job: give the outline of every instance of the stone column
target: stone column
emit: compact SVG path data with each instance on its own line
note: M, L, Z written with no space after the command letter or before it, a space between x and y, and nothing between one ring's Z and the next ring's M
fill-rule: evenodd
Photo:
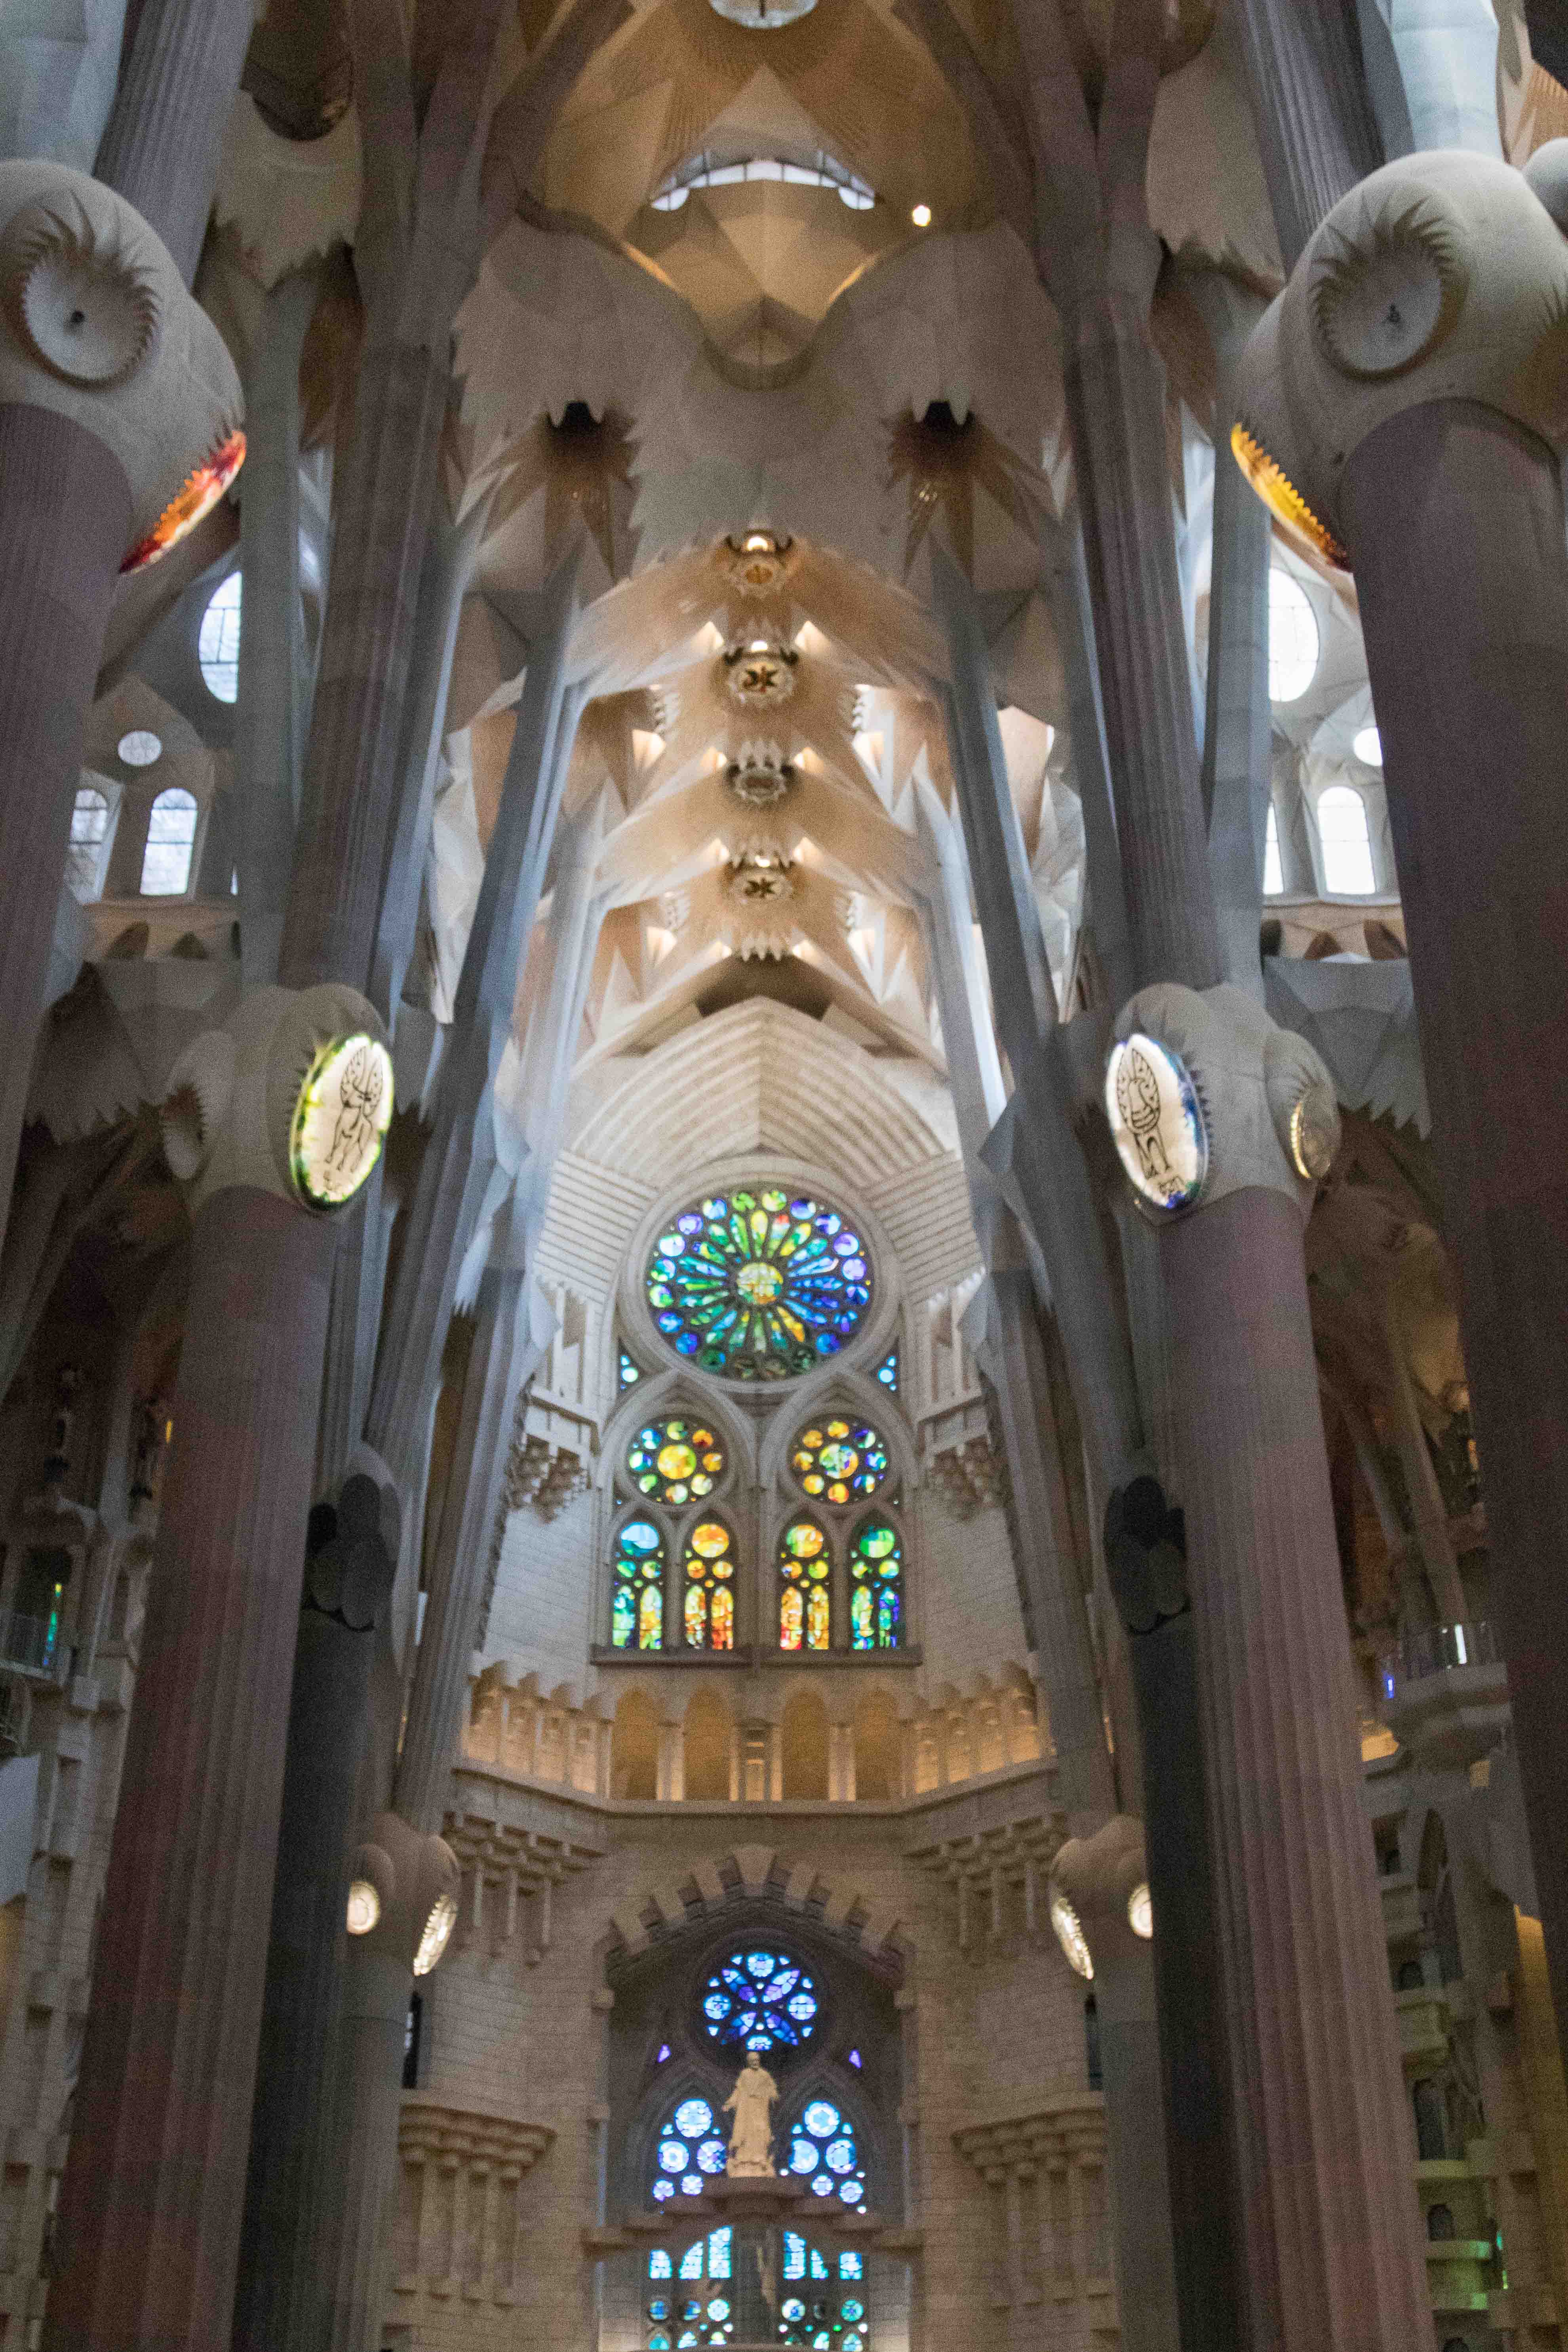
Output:
M331 2352L374 2352L385 2299L387 2243L395 2187L403 2055L412 1981L437 1965L456 1918L459 1874L457 1859L440 1838L421 1836L392 1813L372 1822L369 1840L356 1857L355 1873L374 1893L374 1916L369 1927L350 1938L345 1977L331 2161L326 2170L325 2286L330 2315L325 2335L312 2339Z
M1105 2106L1114 2255L1121 2336L1130 2352L1173 2352L1180 2342L1165 2136L1151 2125L1161 2105L1161 2057L1150 1943L1131 1925L1130 1902L1136 1889L1146 1883L1142 1833L1138 1822L1117 1814L1089 1840L1070 1839L1058 1853L1052 1874L1053 1916L1065 1895L1087 1948L1081 1958L1067 1955L1082 1974L1084 1957L1090 1962L1098 2016Z
M237 802L242 975L247 986L274 984L291 873L299 786L297 750L304 681L300 606L299 366L319 287L315 271L300 271L286 277L268 296L253 350L247 389L247 458L241 513L241 568L244 586L234 745Z
M166 1153L197 1188L186 1324L124 1776L128 1798L116 1818L44 2340L60 2352L132 2345L206 2349L231 2310L258 2035L307 1501L334 1233L330 1217L307 1211L287 1178L296 1101L321 1044L374 1019L363 999L335 988L296 998L274 990L247 999L226 1030L199 1038L176 1066L163 1117Z
M87 710L92 697L109 610L123 560L150 535L193 471L237 430L240 409L237 380L216 329L190 299L167 253L131 207L84 175L51 163L0 163L0 276L68 260L77 300L69 320L47 306L0 308L0 532L6 547L0 601L0 1000L5 1006L11 1041L0 1086L0 1216L9 1203L37 1023L42 1012Z
M1342 1597L1301 1245L1314 1175L1326 1172L1339 1129L1331 1080L1305 1041L1275 1029L1255 1000L1227 986L1207 995L1167 986L1145 991L1120 1016L1117 1032L1153 1042L1130 1049L1136 1083L1158 1092L1160 1139L1201 1136L1207 1164L1201 1184L1161 1205L1145 1178L1142 1195L1157 1219L1170 1312L1172 1428L1185 1533L1216 1906L1251 2341L1284 2346L1404 2348L1424 2339L1430 2315L1410 2192L1411 2156L1356 1738L1359 1715Z
M575 552L559 567L547 590L544 623L531 647L515 733L458 986L452 1031L444 1060L434 1129L421 1163L386 1325L388 1335L372 1395L366 1436L401 1477L429 1410L460 1269L497 1162L493 1084L512 1021L519 971L538 909L584 690L567 684L567 656L578 610Z
M1349 12L1338 0L1239 0L1237 17L1268 186L1286 266L1291 268L1324 216L1343 195L1384 160L1356 49Z
M331 2084L338 2045L352 1844L347 1830L363 1765L377 1614L384 1612L398 1551L395 1498L361 1472L347 1478L335 1508L310 1517L328 1522L309 1555L296 1643L276 1873L233 2337L236 2352L316 2352L324 2315L321 2223L331 2104L321 2091Z
M1458 1265L1463 1333L1491 1537L1492 1612L1502 1639L1560 2032L1568 2032L1568 1762L1555 1680L1568 1638L1568 1591L1555 1564L1568 1488L1568 1194L1555 1139L1563 1103L1562 1030L1568 996L1568 876L1560 812L1563 747L1568 737L1568 565L1558 456L1563 429L1554 321L1568 309L1568 146L1542 149L1524 175L1477 154L1421 154L1387 167L1331 215L1249 344L1242 394L1255 480L1268 496L1285 483L1329 546L1353 560L1378 719L1449 1238ZM1415 203L1440 236L1454 290L1437 332L1418 308L1426 247L1414 239L1405 258L1413 302L1394 279L1379 321L1389 349L1342 352L1335 308L1314 298L1325 255L1350 289L1373 266L1380 222Z
M255 16L253 0L142 0L131 48L98 155L95 175L134 205L163 239L187 287L194 278L204 242L229 113L238 86Z
M54 0L40 9L37 0L0 0L0 157L39 156L90 173L115 93L122 40L124 0L86 10L78 0Z

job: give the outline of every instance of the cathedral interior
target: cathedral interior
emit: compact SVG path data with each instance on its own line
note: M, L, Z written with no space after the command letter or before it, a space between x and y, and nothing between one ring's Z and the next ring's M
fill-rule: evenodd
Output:
M1568 7L1560 0L0 0L0 2352L1568 2352Z

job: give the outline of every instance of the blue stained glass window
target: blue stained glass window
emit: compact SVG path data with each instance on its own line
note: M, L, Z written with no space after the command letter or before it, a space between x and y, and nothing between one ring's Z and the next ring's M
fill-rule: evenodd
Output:
M899 1386L899 1351L896 1344L876 1370L876 1376L884 1387L896 1393Z
M617 1381L617 1392L623 1392L637 1382L642 1376L640 1370L626 1348L622 1346L618 1351Z
M658 1330L674 1350L710 1372L740 1380L776 1380L811 1371L858 1333L871 1305L872 1274L865 1244L838 1212L815 1199L775 1187L710 1196L681 1212L655 1243L646 1278L647 1297Z
M857 2208L863 2207L865 2200L865 2173L853 2125L834 2102L818 2096L808 2102L790 2134L788 2171L815 2195Z
M671 2347L729 2345L735 2332L730 2284L732 2271L731 2228L727 2225L698 2239L681 2256L679 2267L680 2285L673 2295L653 2288L645 2307L650 2330L643 2339L649 2352L668 2352ZM649 2281L671 2281L675 2270L669 2250L657 2247L648 2257ZM681 2331L673 2337L668 2331L672 2325Z
M814 2032L820 2004L814 1981L799 1964L776 1949L754 1948L733 1952L710 1979L703 1991L701 2010L708 2034L721 2046L754 2050L760 2053L800 2048Z
M709 2102L698 2095L681 2099L665 2123L657 2142L650 2194L658 2204L675 2196L694 2197L700 2195L707 2179L723 2171L729 2152L722 2129Z

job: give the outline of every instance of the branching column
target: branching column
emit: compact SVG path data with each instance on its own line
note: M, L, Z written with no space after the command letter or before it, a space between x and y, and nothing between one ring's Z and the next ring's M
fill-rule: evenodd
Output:
M1270 200L1287 267L1292 266L1320 223L1338 200L1384 160L1356 47L1350 10L1339 0L1239 0L1237 16Z

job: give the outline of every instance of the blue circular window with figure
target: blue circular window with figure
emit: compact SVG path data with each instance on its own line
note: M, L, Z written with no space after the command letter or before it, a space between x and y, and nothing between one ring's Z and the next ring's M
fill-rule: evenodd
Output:
M701 1995L700 2011L707 2036L721 2047L767 2053L800 2049L814 2032L819 2012L820 2000L813 1979L799 1963L775 1948L752 1948L733 1952L710 1977Z

